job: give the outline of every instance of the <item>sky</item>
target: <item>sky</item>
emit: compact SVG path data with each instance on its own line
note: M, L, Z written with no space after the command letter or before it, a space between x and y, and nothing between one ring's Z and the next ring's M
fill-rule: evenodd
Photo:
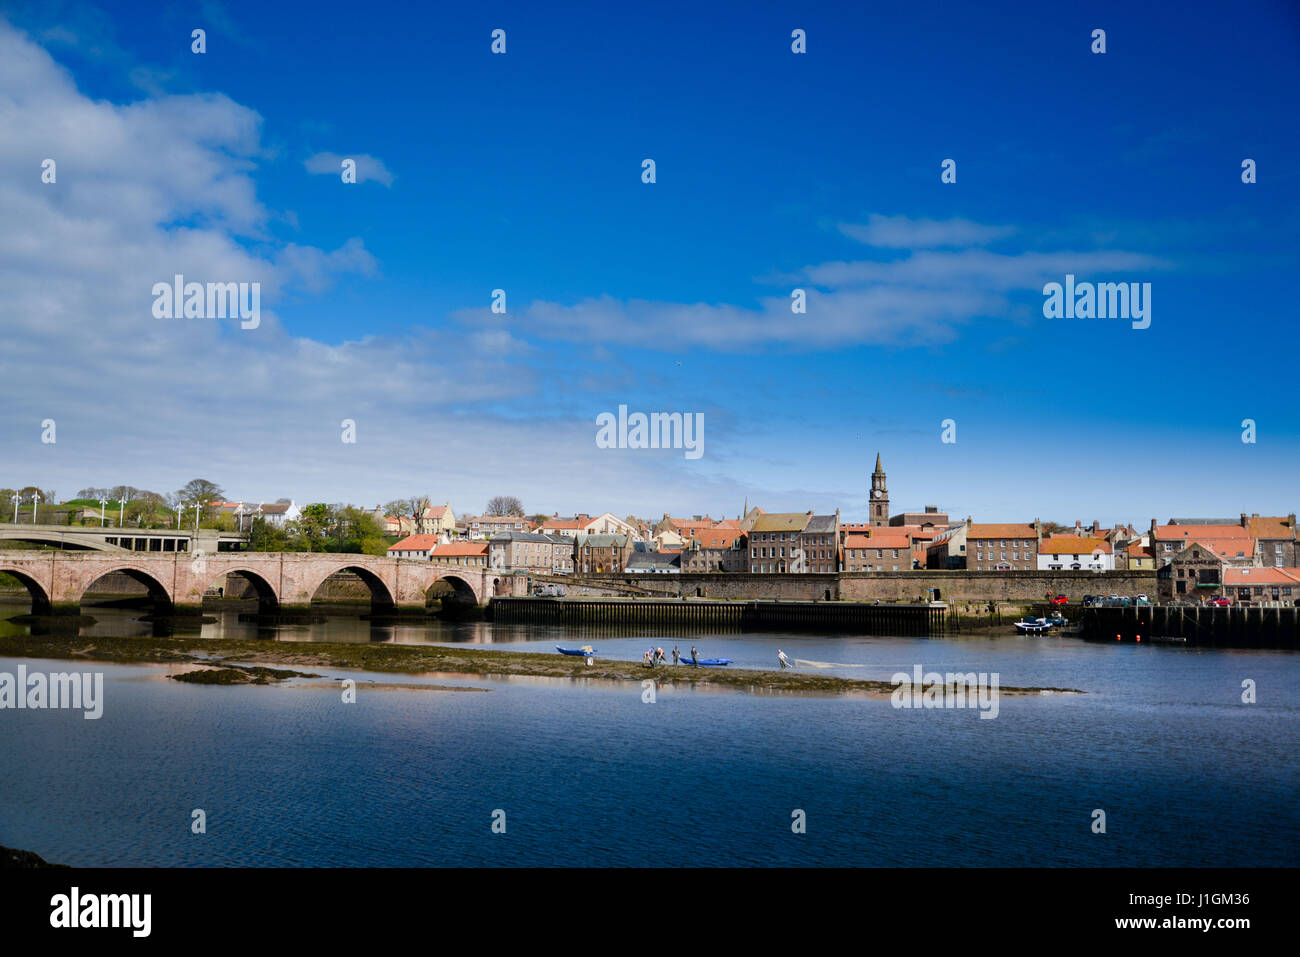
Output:
M1300 6L1286 1L1142 8L1130 3L761 4L441 4L0 2L0 485L76 490L122 483L166 492L203 476L236 500L378 503L418 493L474 514L495 494L519 496L528 512L737 515L744 505L865 517L871 469L881 453L894 512L931 505L979 521L1124 521L1296 511L1300 445L1294 357L1300 193ZM189 281L259 282L261 321L155 317L153 286L180 273ZM1043 287L1075 280L1150 284L1150 328L1119 319L1045 317ZM703 451L598 447L597 418L618 409L703 415ZM357 183L342 182L342 159L356 160ZM806 313L791 312L792 290L805 290ZM505 30L505 54L492 53L493 30ZM1256 183L1242 182L1243 160L1255 160ZM55 182L42 182L43 160L55 160Z

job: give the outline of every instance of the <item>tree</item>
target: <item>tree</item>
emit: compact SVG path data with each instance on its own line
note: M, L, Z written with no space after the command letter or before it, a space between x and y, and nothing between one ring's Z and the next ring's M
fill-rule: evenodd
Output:
M224 500L225 492L217 485L207 480L196 478L188 483L176 493L181 508L192 508L196 505L200 506L200 512L210 503Z
M541 525L547 521L551 520L554 516L542 514L536 514L528 518L529 522L536 527L540 528Z
M489 516L501 516L524 517L524 510L521 502L517 497L497 495L488 502L485 514Z

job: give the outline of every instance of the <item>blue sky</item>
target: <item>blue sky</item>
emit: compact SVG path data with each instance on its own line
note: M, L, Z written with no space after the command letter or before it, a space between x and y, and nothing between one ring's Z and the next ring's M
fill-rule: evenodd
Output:
M0 88L3 173L20 231L0 253L1 324L32 351L0 388L4 484L177 486L197 474L218 481L232 497L376 502L419 491L472 513L494 493L517 494L531 510L736 514L745 498L770 510L814 508L861 516L876 451L883 453L896 508L933 504L981 519L1125 520L1294 510L1299 443L1290 362L1297 253L1300 12L1290 3L1135 10L1131 4L932 4L912 11L847 4L668 4L618 11L487 5L174 4L3 4L0 34L10 55ZM262 280L269 319L258 329L152 320L147 287L183 268L194 278ZM1042 285L1069 272L1082 280L1151 282L1152 324L1042 318ZM594 448L595 416L618 408L705 413L705 455ZM375 158L385 176L346 186L320 154ZM39 160L58 154L59 184L39 183ZM792 288L809 290L808 315L789 314ZM58 443L40 445L39 421L57 419ZM492 289L506 289L507 315L487 311ZM357 421L357 445L339 443L341 419ZM207 53L190 53L192 28L207 29ZM507 30L507 55L489 53L495 27ZM807 30L807 54L790 52L793 28ZM957 183L939 182L944 158L957 160ZM957 421L957 443L940 443L940 422ZM1090 53L1092 29L1106 30L1107 53ZM1257 420L1258 442L1242 444L1242 419ZM1240 182L1245 157L1258 162L1258 183ZM657 162L657 183L640 182L645 157ZM49 249L31 289L33 247Z

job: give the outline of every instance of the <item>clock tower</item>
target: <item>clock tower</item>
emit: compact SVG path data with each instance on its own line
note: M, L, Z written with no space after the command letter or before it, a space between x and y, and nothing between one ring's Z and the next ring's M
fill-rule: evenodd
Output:
M870 523L874 526L887 526L889 521L889 498L885 473L882 467L880 456L878 452L876 465L871 477L871 485L869 505Z

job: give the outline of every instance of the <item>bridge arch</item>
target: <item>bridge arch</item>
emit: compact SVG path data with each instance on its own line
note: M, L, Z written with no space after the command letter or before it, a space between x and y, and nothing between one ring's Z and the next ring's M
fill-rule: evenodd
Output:
M112 574L123 574L147 588L148 596L153 602L156 611L170 611L173 606L172 596L167 587L149 572L141 568L126 564L118 565L114 564L95 575L80 589L76 602L79 606L85 603L85 597L99 581Z
M275 589L265 577L249 568L233 567L221 571L205 584L202 594L206 597L208 590L215 586L219 588L225 587L217 583L226 581L229 576L238 577L249 583L255 592L258 603L258 614L264 615L273 614L279 609L280 599ZM223 594L221 597L230 597Z
M25 572L10 566L0 565L0 571L11 576L16 579L26 588L31 600L31 615L49 614L52 609L51 599L45 588L34 578Z
M370 593L372 611L392 610L396 605L395 598L387 583L363 563L340 563L316 579L314 587L309 588L310 601L315 601L321 589L329 579L343 572L354 574L366 585Z
M465 613L478 605L479 598L472 585L464 578L455 574L441 574L425 591L426 609L435 601L440 602L441 614L453 616Z

